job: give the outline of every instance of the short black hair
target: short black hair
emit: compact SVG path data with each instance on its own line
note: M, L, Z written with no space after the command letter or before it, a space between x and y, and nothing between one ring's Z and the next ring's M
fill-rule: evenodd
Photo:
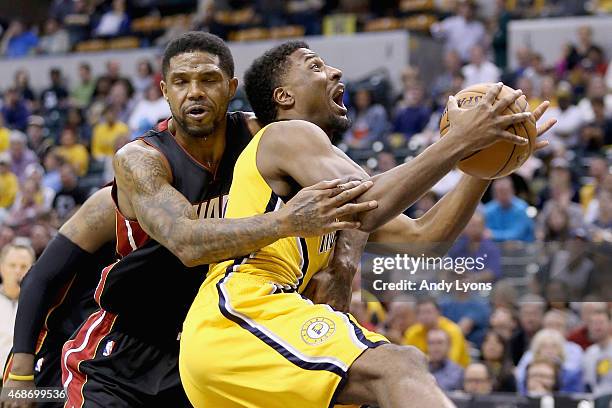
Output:
M259 122L264 126L274 121L277 115L277 106L273 99L273 93L275 89L281 85L281 81L287 70L287 60L290 55L298 49L303 48L309 48L308 43L301 41L288 41L277 46L267 51L261 56L256 59L247 70L244 77L245 91L250 104Z
M195 31L190 31L176 38L169 43L165 49L163 56L162 67L162 74L165 79L169 68L170 60L175 56L184 53L198 51L207 52L219 57L219 66L230 78L234 78L234 61L230 49L222 39L215 35L210 33Z

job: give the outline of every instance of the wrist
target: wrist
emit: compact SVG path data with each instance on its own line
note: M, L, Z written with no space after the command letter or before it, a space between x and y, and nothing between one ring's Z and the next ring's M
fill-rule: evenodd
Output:
M23 353L15 353L13 356L12 366L10 372L14 374L19 376L26 375L32 375L34 371L34 361L35 357L33 354Z
M439 148L443 149L442 157L446 158L456 164L458 162L466 156L471 153L469 145L464 142L461 135L456 135L457 131L451 128L444 137L441 138L434 146L437 144Z
M279 239L294 236L298 236L294 229L290 221L290 212L283 207L277 211L271 213L274 222L276 226L275 230L277 235L278 240Z

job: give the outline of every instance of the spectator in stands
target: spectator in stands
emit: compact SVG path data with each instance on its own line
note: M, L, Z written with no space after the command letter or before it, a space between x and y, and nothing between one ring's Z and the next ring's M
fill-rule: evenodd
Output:
M38 47L38 51L43 54L62 54L68 52L70 49L70 42L68 32L60 25L59 21L53 18L50 18L45 22L44 29L45 34L40 39Z
M10 134L11 132L9 128L5 127L4 117L1 113L0 116L0 153L7 151L9 147L10 141Z
M386 318L380 331L393 343L397 344L401 344L404 334L409 327L416 323L416 318L415 303L413 299L408 299L396 298L391 302L389 303Z
M532 362L527 368L525 384L526 394L533 397L539 397L547 395L553 395L559 388L559 376L560 368L558 364L548 359L540 359Z
M595 271L595 265L588 253L588 245L589 237L586 229L582 228L576 228L569 232L568 240L562 244L560 248L556 249L548 264L548 273L551 280L547 286L547 298L552 305L556 306L555 308L568 314L570 328L573 328L579 324L579 318L567 307L567 301L571 299L581 299L587 292L589 283Z
M450 320L442 316L440 309L436 301L432 298L420 298L417 303L417 323L408 328L404 335L403 344L415 346L425 353L427 353L427 334L430 330L437 329L445 331L449 337L450 343L449 358L456 363L465 368L469 363L470 358L468 353L467 344L459 326Z
M144 99L137 102L130 116L128 123L132 139L140 136L145 132L155 126L159 121L170 117L171 114L168 103L162 96L159 84L155 84L151 83L146 91ZM111 122L106 121L107 125ZM114 124L119 126L119 123Z
M367 303L362 300L360 291L352 292L351 301L349 309L350 312L357 321L361 325L369 330L375 330L375 325L370 321L367 309Z
M79 82L72 90L70 95L72 104L76 107L83 108L89 104L92 98L95 88L95 82L92 77L90 64L86 62L79 63Z
M583 367L584 369L584 380L590 391L597 397L612 394L612 339L609 310L599 310L591 315L587 324L590 337L594 343L586 350Z
M443 315L457 324L460 328L464 337L477 348L481 345L489 321L490 311L488 303L480 296L470 291L464 291L454 290L449 296L445 296L440 302L440 308ZM464 273L457 273L454 278L459 282L467 282L471 281L471 277Z
M602 188L597 195L597 199L599 203L597 214L597 216L593 222L588 225L588 230L594 242L604 242L608 243L612 242L612 189L606 188Z
M566 318L566 329L572 329L578 326L579 322L579 318L570 307L569 303L571 298L568 286L564 281L558 279L550 278L546 284L544 291L548 304L548 309L562 312ZM573 252L585 252L584 246L577 245L578 250L572 249ZM584 236L577 236L581 239L585 239ZM561 333L565 336L566 332Z
M103 183L111 183L114 179L114 171L112 157L106 157L104 160L104 168L102 178L103 176ZM114 140L113 148L114 154L119 150L126 144L130 141L129 135L126 133L119 136Z
M435 378L440 388L446 391L453 391L461 388L463 381L463 368L448 358L448 354L450 345L450 341L447 333L439 329L432 329L427 334L427 354L429 361L429 371Z
M19 182L16 176L11 170L11 156L5 152L0 152L0 208L9 209L12 205L19 190Z
M494 392L516 392L516 385L513 373L514 368L510 359L509 349L508 344L501 335L494 331L488 331L485 336L480 349L482 362L484 363L492 375L493 385Z
M83 116L82 109L71 107L67 109L64 127L69 127L75 130L81 143L86 146L90 146L91 142L92 132L91 128Z
M51 239L51 235L49 229L42 224L36 224L31 227L29 236L31 243L31 245L35 253L36 259L38 259L48 244Z
M486 31L483 24L475 19L476 6L474 1L470 0L461 0L457 6L457 14L445 19L440 23L432 24L431 29L432 35L437 38L443 38L445 41L445 50L452 50L456 51L464 62L468 61L471 48L475 45L484 43Z
M34 32L30 30L28 30L23 22L19 20L13 20L5 32L0 43L0 54L12 58L26 56L36 49L38 38Z
M502 274L501 267L501 252L496 244L485 236L486 227L484 217L481 212L476 211L466 226L462 234L449 252L449 256L453 258L464 258L469 257L474 259L481 258L484 266L483 270L472 270L468 271L470 281L481 282L493 282L500 279Z
M528 348L534 335L541 329L546 304L543 298L536 295L529 294L524 296L518 301L519 309L519 328L513 335L510 342L511 353L513 364L517 365L521 358Z
M493 389L493 379L491 374L486 365L481 363L472 363L464 370L463 391L468 394L473 395L488 395L492 393Z
M376 174L380 174L389 170L397 166L397 161L392 151L386 150L381 150L376 156L377 165L374 172Z
M9 212L8 225L17 230L20 235L28 235L31 226L41 214L45 212L44 203L44 196L37 183L33 179L28 179L23 183L19 192L16 197L15 201Z
M65 160L59 155L56 148L53 148L48 151L44 157L43 162L45 173L42 180L43 185L52 188L57 194L62 188L62 184L60 174L60 167L64 164Z
M474 45L470 50L470 56L469 63L462 68L462 73L465 79L464 84L465 87L480 83L485 83L496 82L499 80L501 72L497 66L486 59L485 51L482 45Z
M544 208L541 215L545 217L547 213L546 206L550 200L556 204L568 209L572 216L579 214L576 211L582 212L579 206L572 205L572 202L578 202L577 186L574 185L572 178L572 172L570 168L570 164L564 157L557 157L550 161L549 168L548 179L546 185L539 194L539 202ZM578 217L578 220L573 220L572 227L578 227L582 225L582 217Z
M65 127L62 132L60 141L60 145L57 149L57 153L73 166L78 176L84 176L87 172L89 165L89 154L85 146L80 143L76 130L70 127Z
M579 191L580 203L584 212L587 210L591 201L595 198L601 186L608 175L610 174L607 161L605 157L595 156L588 160L589 166L589 176L592 180L589 182L584 184Z
M28 142L28 146L36 155L40 160L48 150L53 146L53 141L49 138L45 138L45 128L44 130L45 122L42 116L35 115L31 115L28 120L28 126L26 132Z
M525 75L522 75L518 80L516 84L516 88L522 90L523 94L527 100L529 106L536 107L540 105L543 101L538 95L538 93L534 90L534 86L532 78Z
M49 72L51 83L49 87L44 90L41 94L41 105L44 111L49 112L66 108L68 100L68 92L63 83L62 73L60 68L54 67Z
M109 91L108 102L116 111L118 120L124 123L127 123L134 106L134 102L132 99L133 93L133 89L129 80L122 78L114 83Z
M126 12L126 7L125 0L112 0L112 8L103 14L98 24L93 31L93 36L108 37L123 35L129 33L129 18Z
M568 60L568 69L572 69L576 66L581 64L583 60L588 57L589 52L595 47L602 49L593 43L592 38L592 27L585 25L579 27L577 31L578 43L573 45L570 52Z
M41 165L37 163L33 163L26 168L26 181L31 180L35 182L43 198L43 207L45 211L50 210L54 198L56 193L53 189L47 186L42 183L45 173L44 169Z
M492 36L491 43L494 55L494 61L496 65L502 69L505 69L507 65L507 41L508 23L512 20L513 16L509 10L507 2L504 0L498 0L496 3L496 13L494 21L493 19L494 24L491 36Z
M512 313L511 310L505 307L496 307L493 311L490 317L489 322L490 327L492 331L493 331L502 338L504 343L509 343L516 328L516 322Z
M462 63L459 55L455 50L450 50L445 52L443 59L444 67L443 73L437 76L432 87L432 95L437 98L439 96L444 94L453 87L453 81L457 74L461 74Z
M306 35L316 35L321 33L321 11L325 4L324 0L290 0L285 3L285 7L287 18L290 24L304 26Z
M526 382L528 367L531 362L545 359L552 362L557 363L562 367L559 376L559 390L565 392L584 392L584 385L582 379L582 367L574 361L568 360L566 353L566 341L562 334L553 329L542 329L535 335L528 351L523 357L517 366L516 372L517 388L522 396L527 394Z
M430 190L426 193L408 210L411 216L415 218L419 218L433 207L437 203L439 199L438 195L434 192Z
M590 76L587 90L586 97L581 99L577 106L585 122L592 122L596 119L594 109L592 105L595 99L603 100L604 107L603 112L603 117L612 117L612 93L608 92L603 76L597 75Z
M53 0L49 9L49 15L53 18L57 19L58 21L63 22L65 18L73 9L73 0Z
M94 158L98 160L103 160L106 158L112 157L114 153L114 143L116 138L122 135L129 133L129 129L126 124L117 120L117 112L115 107L108 105L103 112L104 120L93 127L91 151Z
M425 95L423 86L419 84L410 89L405 92L403 102L404 106L398 109L393 120L393 132L402 134L406 140L410 139L413 135L422 131L427 124L431 115L431 110L425 100Z
M569 83L563 81L558 84L556 94L558 106L556 108L552 107L547 110L540 120L547 120L550 118L557 118L557 123L551 130L550 141L552 148L559 144L566 147L572 147L576 145L577 139L577 133L580 128L585 122L585 120L576 106L571 103L574 97L572 89Z
M594 341L590 334L588 322L590 321L591 317L597 313L606 313L608 309L607 303L596 301L596 298L587 296L580 304L580 315L581 325L577 327L569 333L567 337L568 341L574 342L580 346L585 350L589 347L594 344Z
M493 182L493 200L486 204L484 208L485 219L487 228L491 231L492 238L496 241L510 241L515 240L529 242L533 241L534 227L533 219L528 216L526 211L528 204L520 198L516 197L511 179L507 177L498 179Z
M71 0L72 7L67 10L67 14L63 20L63 24L68 32L71 45L74 45L81 41L85 40L89 35L90 31L91 14L88 3L83 0Z
M13 332L18 303L21 282L35 260L34 252L30 246L24 243L12 243L0 248L0 342L0 360L6 361L13 342Z
M137 62L137 74L133 81L133 85L136 97L138 99L146 97L146 93L150 86L155 85L158 89L160 84L154 84L153 79L153 66L148 59L142 59Z
M11 131L9 151L11 158L11 170L18 178L21 181L25 180L25 170L27 166L33 163L37 163L38 159L35 153L27 147L27 136L18 130Z
M21 100L25 101L28 108L30 111L33 108L32 103L36 100L36 96L30 85L29 80L29 72L25 69L18 69L15 74L15 88L19 95Z
M539 241L550 243L554 242L563 243L569 238L572 229L570 225L571 222L576 221L570 217L568 209L564 206L551 200L547 202L545 206L546 212L542 211L538 216L538 224L536 230L536 236ZM580 211L578 220L582 220L582 214Z
M5 125L9 128L24 131L27 125L27 119L30 113L25 102L20 97L16 88L8 88L5 93L1 112L3 116Z
M557 309L550 309L545 315L543 319L543 328L555 330L561 334L565 338L567 337L570 319L567 313ZM564 347L565 361L566 359L565 366L575 369L579 369L581 367L583 356L583 351L581 347L567 339Z
M68 163L64 163L60 169L61 185L61 189L56 195L53 202L53 208L55 215L60 223L60 225L71 216L78 206L79 206L85 202L87 198L87 192L78 185L78 177L72 165Z
M549 101L550 105L548 105L552 108L558 107L558 103L556 93L557 84L555 78L551 75L547 75L542 78L539 93L539 97L541 100L545 100Z
M353 105L349 110L349 117L352 122L351 128L346 132L343 141L352 148L370 148L375 141L381 141L389 129L389 125L386 112L383 106L372 101L372 95L369 89L362 88L357 90L354 95L354 101Z
M580 156L586 156L595 155L604 151L604 147L612 144L612 115L608 118L605 114L604 98L596 97L591 99L591 104L594 115L594 119L583 127L580 131L580 136L579 145L576 152Z

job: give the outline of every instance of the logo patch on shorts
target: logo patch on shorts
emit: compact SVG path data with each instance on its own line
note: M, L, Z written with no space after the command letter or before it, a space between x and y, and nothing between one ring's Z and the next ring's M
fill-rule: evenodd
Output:
M309 320L302 326L301 333L302 339L308 344L313 345L317 345L322 343L332 336L335 331L335 325L333 321L324 317L318 317Z
M109 340L106 344L103 351L102 355L106 357L110 355L114 349L115 343L114 341Z

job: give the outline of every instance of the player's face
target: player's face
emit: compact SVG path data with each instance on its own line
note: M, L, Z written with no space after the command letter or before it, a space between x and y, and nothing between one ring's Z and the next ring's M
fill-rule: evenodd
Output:
M161 83L162 92L168 101L173 119L178 127L188 135L194 137L205 137L211 134L215 128L225 117L229 102L236 92L237 80L228 76L219 65L219 56L205 52L198 51L180 54L171 58L168 71L165 78Z
M347 114L347 110L343 103L344 89L344 84L340 82L342 73L339 69L326 65L322 59L310 49L302 48L295 51L289 58L290 67L286 76L286 84L293 94L296 110L304 115L304 119L316 124L325 130L333 132L341 132L347 130L350 124Z

